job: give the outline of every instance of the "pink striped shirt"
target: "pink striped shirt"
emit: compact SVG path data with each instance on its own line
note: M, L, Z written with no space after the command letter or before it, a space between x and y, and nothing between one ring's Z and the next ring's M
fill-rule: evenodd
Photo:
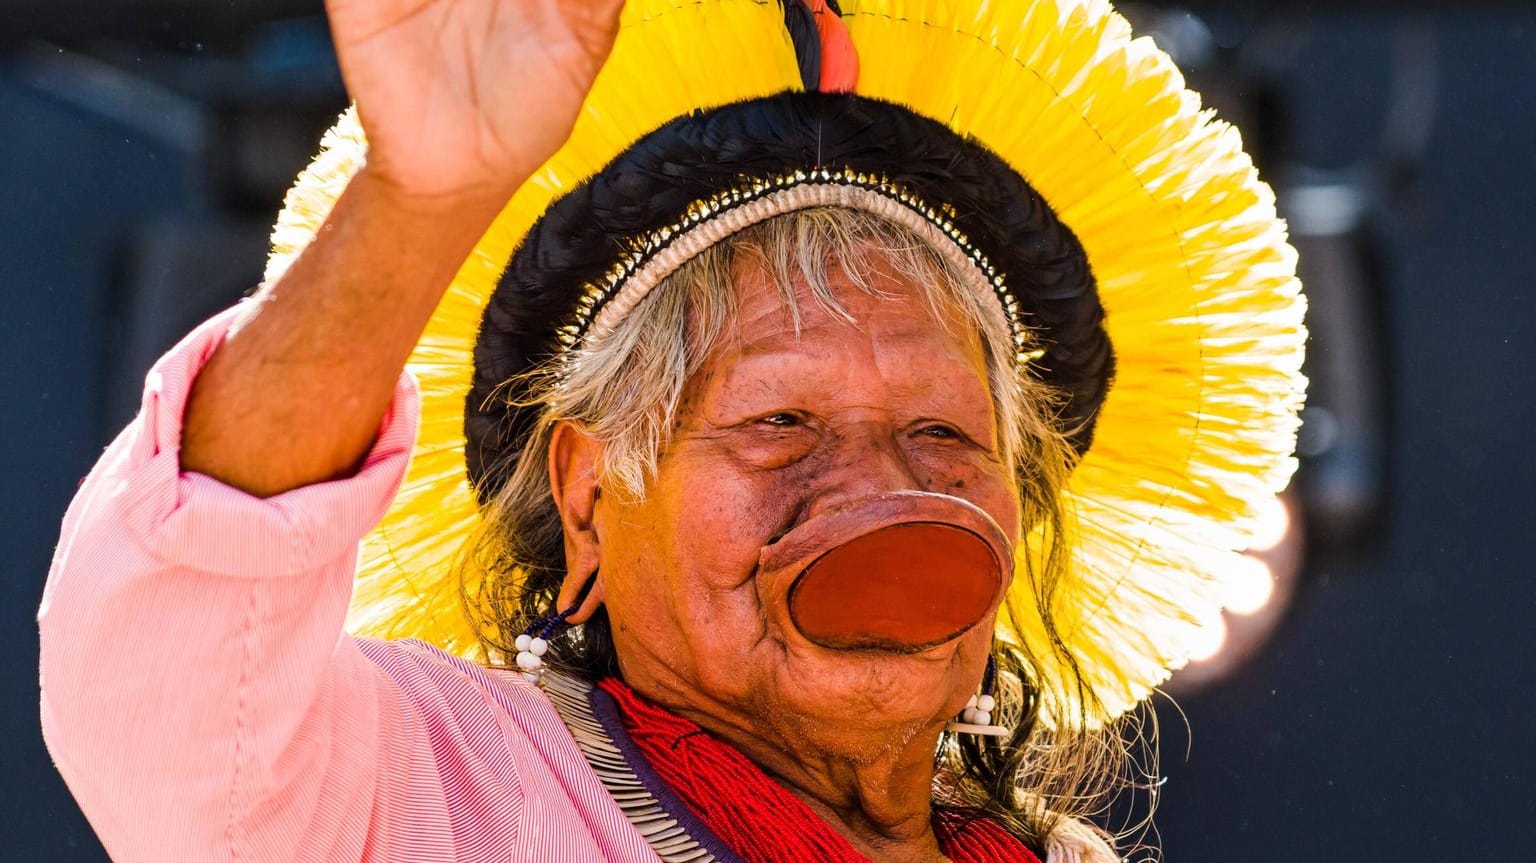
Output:
M374 447L355 476L261 500L179 467L181 420L191 381L228 329L233 310L199 327L150 372L140 415L111 445L81 487L66 516L39 614L43 731L55 763L115 861L464 861L658 861L657 857L603 788L544 695L519 677L461 661L423 643L356 639L342 632L360 538L383 515L404 472L415 434L419 403L412 380L402 375Z

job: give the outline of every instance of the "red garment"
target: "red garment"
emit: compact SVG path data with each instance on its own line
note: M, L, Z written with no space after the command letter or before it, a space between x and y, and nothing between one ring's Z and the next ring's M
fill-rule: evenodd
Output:
M815 860L830 863L872 863L792 793L772 779L736 749L704 732L698 725L639 698L626 684L609 677L598 685L616 700L627 732L652 769L710 830L748 863L780 863ZM943 813L935 817L935 830L942 852L956 863L1041 863L1020 841L989 819Z

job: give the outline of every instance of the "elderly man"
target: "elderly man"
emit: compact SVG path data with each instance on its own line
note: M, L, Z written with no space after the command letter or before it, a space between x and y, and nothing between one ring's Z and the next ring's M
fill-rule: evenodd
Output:
M1284 481L1299 389L1300 303L1270 199L1230 137L1197 113L1169 65L1099 3L1025 4L959 15L930 5L634 1L624 12L611 0L331 0L329 11L357 116L344 118L280 220L271 277L254 299L196 330L151 372L142 413L106 453L70 510L41 613L44 730L60 769L116 860L1005 861L1115 859L1108 839L1077 820L1113 793L1125 745L1118 719L1178 662L1221 605L1220 554L1239 545L1252 502ZM383 518L358 586L363 628L435 642L367 638L342 632L361 538ZM1055 153L1058 168L1020 169L1030 152Z

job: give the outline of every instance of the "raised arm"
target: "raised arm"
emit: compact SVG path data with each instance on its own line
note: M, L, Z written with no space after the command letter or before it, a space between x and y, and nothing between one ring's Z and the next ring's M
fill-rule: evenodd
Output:
M401 373L405 358L453 273L510 192L562 142L613 37L620 0L358 0L329 6L343 69L370 138L370 155L311 245L276 283L188 337L150 374L142 412L106 452L70 506L40 611L44 735L62 773L115 861L454 860L464 831L493 846L519 823L517 769L497 762L497 723L460 721L457 709L486 703L465 676L447 672L419 651L360 645L342 633L358 539L382 516L404 470L417 422L414 388ZM461 784L485 773L483 807L450 800L442 776L450 770Z
M621 0L330 0L327 4L342 70L369 139L368 163L354 179L314 242L277 283L266 288L243 314L196 382L187 412L182 466L263 497L353 471L367 449L403 364L451 277L512 191L562 144L613 41Z

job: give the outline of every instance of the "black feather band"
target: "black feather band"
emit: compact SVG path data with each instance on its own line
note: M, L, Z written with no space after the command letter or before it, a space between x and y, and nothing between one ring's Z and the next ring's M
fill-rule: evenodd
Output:
M482 503L495 494L515 463L536 419L536 407L514 407L525 393L497 391L544 363L556 361L627 271L656 251L658 231L696 221L702 203L799 173L856 179L907 190L917 200L940 206L953 235L966 239L968 257L983 259L995 269L1002 296L1046 352L1029 370L1065 396L1060 420L1080 454L1091 445L1094 419L1112 380L1115 357L1102 324L1104 315L1087 257L1078 240L1027 182L991 151L902 106L848 94L789 92L679 117L642 138L594 176L555 202L532 228L512 256L486 308L474 352L474 376L465 411L466 457L470 481Z

